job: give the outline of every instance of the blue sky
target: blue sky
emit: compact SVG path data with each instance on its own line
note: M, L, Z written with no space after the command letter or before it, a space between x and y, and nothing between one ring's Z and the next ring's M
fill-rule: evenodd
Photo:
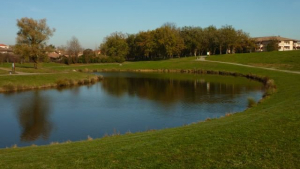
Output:
M17 31L16 20L25 17L37 19L46 18L48 25L52 28L56 28L56 31L48 43L57 46L63 45L74 36L78 38L83 47L94 49L102 42L103 38L113 32L134 33L141 31L152 30L159 27L166 22L174 22L178 27L187 26L196 26L205 27L213 25L219 28L223 25L231 25L237 29L241 29L248 33L253 37L264 36L281 36L300 40L300 25L299 18L300 0L88 0L84 1L74 0L25 0L0 0L1 7L0 14L0 43L14 45Z

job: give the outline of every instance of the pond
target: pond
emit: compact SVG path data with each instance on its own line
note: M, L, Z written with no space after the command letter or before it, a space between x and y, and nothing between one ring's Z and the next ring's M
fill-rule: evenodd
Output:
M217 118L223 116L227 113L240 112L247 108L247 100L250 96L257 101L261 99L263 94L263 84L245 78L213 75L200 75L175 73L171 74L159 73L140 73L118 72L102 72L97 74L104 76L104 80L95 84L87 86L81 86L64 89L52 89L0 94L0 148L10 147L16 144L17 146L44 145L54 142L58 142L86 140L88 136L95 138L100 138L106 135L119 134L123 134L127 132L134 132L168 128L180 126L204 120L208 118Z

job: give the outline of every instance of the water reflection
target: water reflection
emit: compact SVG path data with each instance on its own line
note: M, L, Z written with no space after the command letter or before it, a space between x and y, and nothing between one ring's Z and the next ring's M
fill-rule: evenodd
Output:
M147 78L125 77L105 77L101 84L102 88L108 93L117 97L121 97L126 94L130 96L137 96L145 99L154 100L167 105L175 103L179 101L189 102L194 103L216 103L221 101L223 102L230 99L234 98L245 91L254 91L262 89L262 85L246 85L228 84L220 82L215 82L213 83L207 82L203 79L195 80L186 80L160 79Z
M21 104L18 110L17 116L18 116L19 123L22 129L21 130L20 140L26 142L34 141L40 138L47 140L49 137L53 126L49 118L50 114L50 110L49 101L47 97L41 96L40 92L36 91L32 92L32 96L28 97L31 99L27 100L24 100Z
M262 98L262 84L243 78L212 76L165 74L151 73L147 74L143 73L120 73L102 74L104 78L103 82L88 86L80 86L56 90L54 89L13 93L4 95L0 94L0 131L0 148L16 144L19 146L28 146L32 144L43 145L58 141L63 142L69 140L73 141L86 139L88 135L94 138L99 138L106 134L113 134L114 130L118 131L123 134L129 131L133 132L144 131L150 129L160 129L180 126L209 118L214 118L222 116L229 112L236 112L243 111L247 106L247 97L253 97L256 101Z

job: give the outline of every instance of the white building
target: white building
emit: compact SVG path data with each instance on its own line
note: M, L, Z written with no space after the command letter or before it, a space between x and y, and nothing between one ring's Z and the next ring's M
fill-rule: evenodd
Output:
M296 50L300 50L300 41L296 42L298 43L294 43L294 46Z
M278 36L270 36L266 37L258 37L253 39L256 41L257 46L256 51L267 51L267 45L273 40L277 40L278 42L278 51L287 51L300 49L300 47L298 41L298 40L287 38L282 37Z
M12 53L12 51L9 46L4 44L0 44L0 52L1 54Z
M0 44L0 48L7 49L9 49L9 46L4 44Z

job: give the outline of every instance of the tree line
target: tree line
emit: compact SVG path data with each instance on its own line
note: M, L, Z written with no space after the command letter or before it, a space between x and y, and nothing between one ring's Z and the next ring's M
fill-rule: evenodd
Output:
M237 30L228 24L217 29L215 26L209 26L205 28L192 26L178 27L173 23L165 23L160 27L153 30L141 31L136 34L128 34L120 32L115 32L110 35L105 37L103 42L99 47L101 53L96 53L90 49L83 50L78 39L74 37L63 46L57 48L53 45L47 45L47 41L54 33L55 29L48 26L45 19L37 20L30 18L22 18L16 21L19 29L17 33L16 45L14 47L14 53L18 55L21 62L28 60L33 62L36 69L39 61L48 61L47 53L59 50L63 52L59 58L59 62L68 64L75 63L88 63L111 62L122 62L126 60L146 60L165 59L186 56L194 56L205 55L207 51L211 54L239 53L250 52L255 49L255 41L250 38L249 34L241 30Z
M250 38L249 34L241 30L237 30L229 25L222 26L221 28L217 28L214 26L210 26L205 28L199 27L186 26L181 28L176 27L176 25L172 23L167 23L154 30L142 31L136 34L127 34L120 32L115 32L104 38L104 42L100 46L101 53L106 56L123 58L127 60L144 60L163 59L176 57L206 55L206 53L215 54L243 53L250 52L255 50L255 41Z

